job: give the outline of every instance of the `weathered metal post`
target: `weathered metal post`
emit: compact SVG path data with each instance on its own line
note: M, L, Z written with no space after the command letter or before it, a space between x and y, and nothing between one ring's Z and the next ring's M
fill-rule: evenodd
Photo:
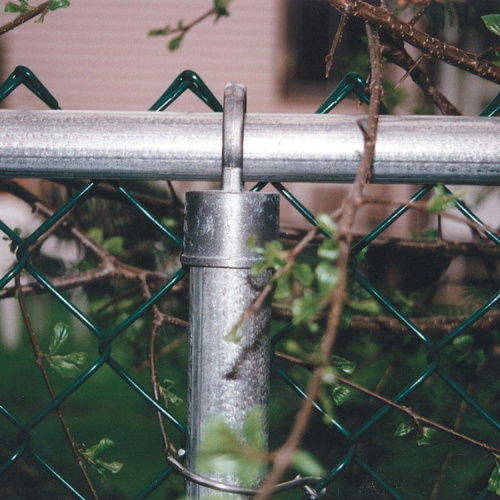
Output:
M242 179L243 157L243 140L246 93L245 87L237 84L227 84L224 99L222 172L222 191L188 192L186 196L185 235L185 247L182 262L190 267L190 340L188 418L188 465L190 469L202 473L197 465L197 456L200 445L205 436L205 425L211 418L220 417L237 432L241 432L243 423L249 412L258 405L262 408L264 417L261 430L267 443L267 427L270 351L269 342L270 310L268 304L241 325L241 342L230 341L226 338L240 321L245 310L251 305L270 278L270 270L254 278L250 272L253 263L260 258L249 249L246 242L249 237L255 236L258 247L278 237L279 196L275 194L244 192ZM216 491L190 482L188 496L195 499L216 495ZM229 475L212 475L210 479L241 487L240 478ZM242 498L238 495L218 493L227 498ZM255 478L255 486L261 478Z

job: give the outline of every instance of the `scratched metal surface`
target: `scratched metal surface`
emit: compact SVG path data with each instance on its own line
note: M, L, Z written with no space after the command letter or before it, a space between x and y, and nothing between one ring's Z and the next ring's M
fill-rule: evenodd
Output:
M193 267L190 271L191 320L190 353L190 393L188 397L189 421L188 449L192 452L189 465L200 472L195 463L195 455L204 436L204 425L211 417L220 416L235 430L239 432L246 415L256 405L261 405L265 412L268 405L269 379L269 343L270 309L265 308L243 323L242 340L238 343L227 341L226 337L241 318L242 313L255 299L270 277L269 271L252 278L248 269L214 268ZM204 498L213 495L215 491L192 484L188 494L196 498ZM210 478L238 485L239 478L211 474ZM264 415L262 433L267 438L267 415ZM224 498L241 498L225 493Z

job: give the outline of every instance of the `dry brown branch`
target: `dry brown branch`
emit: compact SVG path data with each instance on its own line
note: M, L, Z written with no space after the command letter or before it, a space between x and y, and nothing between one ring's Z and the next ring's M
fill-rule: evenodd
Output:
M488 240L471 241L455 241L440 239L411 239L380 236L370 243L370 247L387 247L399 249L403 252L412 251L417 251L425 255L433 254L440 255L444 253L453 257L458 256L481 257L489 257L500 258L500 248ZM286 228L281 230L280 237L282 240L295 241L302 238L306 231L295 228ZM319 235L311 241L311 245L318 245L325 239ZM358 243L365 235L353 233L353 241Z
M387 61L396 65L407 71L407 75L411 76L412 80L419 86L424 93L438 108L443 115L450 115L457 116L462 114L460 112L433 83L421 67L408 53L404 48L402 44L395 44L394 41L386 37L383 40L383 55Z
M181 336L175 339L165 346L158 351L156 358L158 359L167 355L185 342L186 342L188 337L187 332ZM141 363L133 368L137 372L149 367L151 363L150 359L146 359ZM183 326L186 328L190 327L187 322L182 322L185 324L178 326ZM175 318L173 319L177 321L183 321Z
M37 16L42 15L48 12L49 1L47 1L35 7L24 15L18 17L12 21L0 27L0 36L14 29Z
M371 97L368 118L368 124L365 134L365 146L356 177L350 191L343 204L343 210L338 232L340 253L338 262L339 282L333 294L327 324L321 345L322 358L327 366L340 323L347 290L347 273L349 258L349 251L352 238L351 230L357 210L362 203L362 195L364 186L369 182L372 163L374 157L382 87L381 82L382 72L379 33L368 25L366 27L369 43L372 78L370 88ZM262 500L269 498L272 490L291 463L309 422L313 407L313 402L318 395L321 387L323 365L313 371L311 382L307 390L307 398L297 414L291 431L285 443L273 456L271 470L255 499Z
M343 329L350 334L393 335L411 335L408 329L400 322L395 318L387 316L366 316L354 315L351 319L348 326ZM428 337L436 339L441 338L452 331L469 317L465 315L450 317L447 316L437 315L424 318L409 318L416 327ZM494 329L500 327L500 312L490 311L487 315L481 318L468 327L469 332L485 333ZM275 304L272 307L276 318L283 320L290 321L292 317L289 307L282 304ZM318 322L324 322L326 317L325 312L316 318Z
M455 455L455 450L451 448L448 452L442 465L438 476L432 490L430 500L438 500L440 490L446 476L446 473L451 462ZM457 414L454 421L453 429L456 431L461 427L466 410L468 406L465 400L461 400ZM472 379L467 386L466 393L471 397L474 387L474 382ZM482 371L486 364L484 360L476 369L474 374L474 378Z
M159 390L160 392L160 386L157 378L155 345L158 329L161 327L162 321L160 317L161 313L155 304L152 309L153 311L153 321L150 336L149 355L151 379L151 383L153 387L154 400L159 401L160 397ZM166 432L163 417L160 411L156 411L164 446L164 452L167 458L170 454L171 442ZM151 298L151 293L147 283L144 279L142 283L143 294L146 299L147 300Z
M375 7L361 0L328 0L332 6L342 13L357 17L387 32L392 36L404 41L417 48L430 57L444 62L496 83L500 84L500 67L491 62L481 58L478 54L464 51L431 36L399 18L383 7Z
M342 13L336 33L330 50L328 54L325 59L326 64L325 71L325 78L329 77L330 73L333 63L334 56L337 48L341 40L348 18L349 17L347 13Z
M483 442L477 440L459 432L455 428L452 429L425 417L417 413L408 407L395 402L394 401L364 387L344 377L337 375L336 378L339 383L343 384L380 401L408 415L415 423L419 427L423 424L440 430L446 433L476 446L492 454L499 454L500 448L495 447ZM287 354L276 352L276 357L301 366L311 371L316 370L315 366L308 362Z
M429 8L433 2L435 0L423 0L422 5L409 22L410 25L413 26L417 23Z
M39 344L29 316L22 289L20 286L20 276L18 273L15 278L16 286L17 296L22 316L35 356L35 362L42 374L46 386L52 400L56 399L56 395L46 368L44 362L44 356ZM98 500L97 492L87 471L75 440L69 428L61 408L57 407L55 410L73 453L73 455L95 500Z

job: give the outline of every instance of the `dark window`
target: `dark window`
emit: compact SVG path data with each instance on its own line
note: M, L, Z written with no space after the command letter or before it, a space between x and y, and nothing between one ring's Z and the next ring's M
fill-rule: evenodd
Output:
M285 81L286 89L293 92L295 89L322 88L328 84L325 78L325 58L329 53L340 19L339 13L324 0L287 0L287 42L288 54ZM331 74L331 78L335 81L339 81L348 71L356 70L356 59L366 46L361 39L365 35L363 23L356 20L349 20L341 41L337 49ZM357 70L361 71L367 67Z

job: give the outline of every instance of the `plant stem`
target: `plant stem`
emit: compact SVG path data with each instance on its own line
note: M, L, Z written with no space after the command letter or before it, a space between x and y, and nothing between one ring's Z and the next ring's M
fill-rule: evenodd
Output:
M314 369L311 381L307 390L307 397L297 414L291 431L284 445L273 455L272 468L259 491L256 500L266 500L271 497L272 490L291 463L305 432L313 410L313 404L319 393L322 381L322 371L328 364L342 316L342 312L347 295L347 275L350 246L352 239L352 227L357 210L362 203L362 194L364 186L368 183L371 177L371 168L374 155L378 123L380 102L382 91L381 80L382 74L380 42L378 31L367 24L366 29L368 35L372 78L370 87L371 97L369 108L367 128L364 132L365 146L356 177L348 195L344 201L342 216L339 223L339 240L340 254L338 262L339 282L333 294L327 323L321 346L322 357L324 364Z
M406 414L417 424L424 424L440 430L457 438L474 445L492 454L500 454L500 448L495 447L483 442L477 440L459 432L456 429L452 429L432 420L422 416L414 411L409 407L397 403L392 400L366 388L344 377L337 375L336 378L339 383L343 384L380 401ZM284 353L275 352L275 356L303 367L313 371L316 367L311 363L289 355Z
M47 11L50 2L47 1L33 8L28 12L18 17L12 21L0 27L0 36L14 29L37 16L42 14Z
M38 343L29 315L24 298L24 294L20 285L20 274L18 273L15 278L16 287L18 300L23 320L26 327L31 344L35 355L36 363L42 374L46 386L52 400L54 400L56 395L50 380L47 370L43 361L44 355ZM82 473L94 499L98 500L98 496L95 488L89 476L79 452L76 442L70 430L63 413L59 406L55 410L61 423L64 432L72 449L73 455Z
M341 13L347 13L352 16L357 17L382 29L398 39L408 43L434 59L440 60L488 80L500 84L500 67L491 62L481 58L478 54L467 52L457 48L427 34L408 23L403 21L386 9L371 5L361 0L327 0Z

